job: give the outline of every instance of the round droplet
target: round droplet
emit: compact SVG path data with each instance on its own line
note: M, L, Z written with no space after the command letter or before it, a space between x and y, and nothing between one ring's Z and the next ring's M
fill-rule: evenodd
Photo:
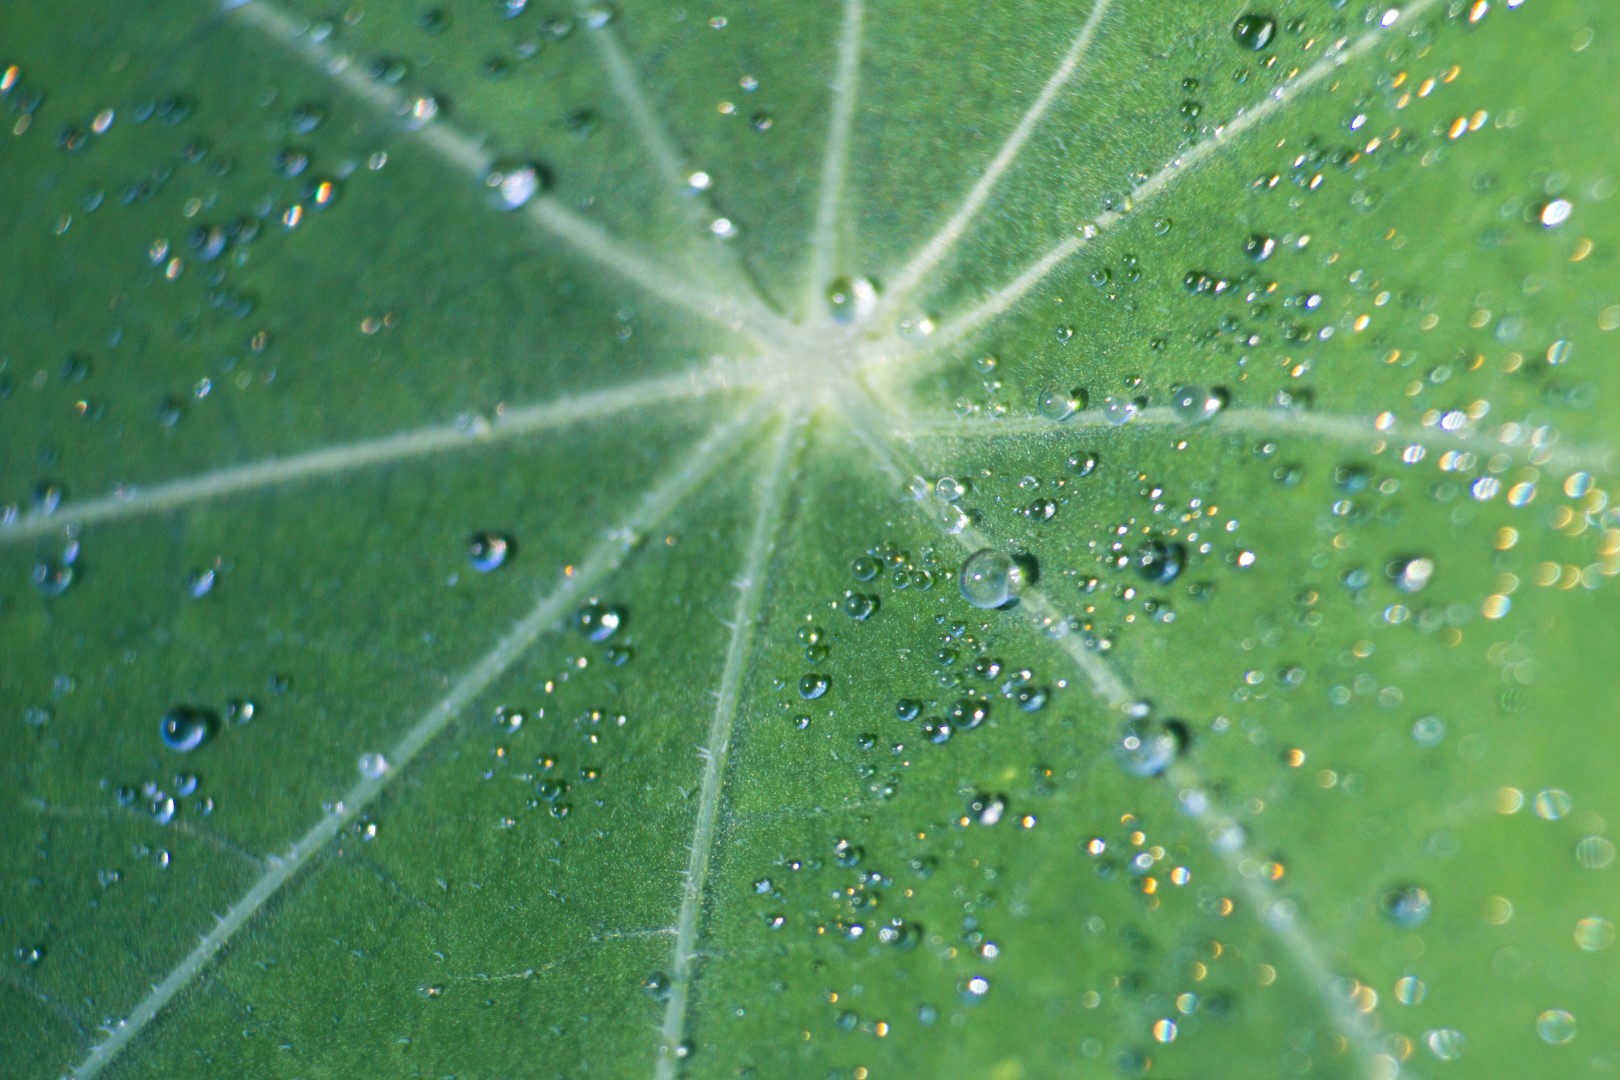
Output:
M1386 574L1399 590L1406 593L1416 593L1428 585L1434 572L1435 566L1434 560L1426 557L1409 557L1395 560L1386 567Z
M1458 1059L1462 1054L1465 1038L1459 1030L1448 1028L1436 1028L1424 1034L1424 1043L1438 1060L1449 1061Z
M1409 930L1421 925L1428 919L1432 909L1432 901L1426 890L1416 885L1406 885L1386 893L1382 901L1382 908L1386 916L1398 926Z
M1241 46L1249 50L1258 52L1268 47L1274 39L1276 28L1276 21L1267 15L1245 14L1236 19L1232 28L1233 38Z
M1117 425L1122 425L1128 423L1135 418L1140 408L1137 402L1130 398L1110 394L1105 397L1103 405L1104 415L1108 422Z
M1416 976L1406 975L1397 980L1395 984L1395 992L1396 1000L1405 1005L1415 1005L1421 1003L1426 995L1427 985Z
M846 614L857 621L865 621L878 611L880 604L880 598L874 594L851 593L845 598L843 606Z
M189 752L200 746L210 734L213 718L206 711L184 706L176 706L166 712L160 722L160 736L165 746L178 752Z
M546 175L540 166L527 162L507 161L495 163L484 176L483 183L490 194L492 203L496 208L507 211L515 210L523 206L546 187Z
M603 642L615 635L621 628L626 618L626 612L620 607L602 604L593 600L575 611L575 627L592 642Z
M384 755L378 752L367 752L359 755L357 766L361 776L367 779L377 779L387 772L388 764Z
M1185 565L1187 554L1185 546L1179 542L1152 539L1139 546L1133 559L1133 563L1142 579L1153 584L1169 584L1179 576Z
M881 570L882 564L876 559L870 556L862 556L854 559L851 565L851 572L855 579L862 582L867 582L873 580Z
M512 551L514 546L508 538L493 533L482 533L474 536L468 542L467 549L470 562L474 569L481 573L488 573L502 566Z
M1586 917L1576 923L1574 934L1576 943L1583 951L1596 952L1608 948L1614 943L1616 936L1615 926L1608 920L1600 917Z
M1562 1009L1552 1009L1541 1012L1536 1021L1536 1030L1542 1040L1552 1045L1564 1045L1573 1040L1576 1034L1576 1022L1572 1014Z
M847 324L865 321L877 308L878 292L873 282L863 277L841 277L832 282L827 291L827 299L830 311L835 321Z
M958 576L962 597L973 606L984 609L999 608L1009 603L1021 590L1024 583L1023 568L1008 554L992 549L984 549L973 554L964 563Z
M1085 406L1085 395L1083 390L1066 390L1059 388L1048 388L1040 392L1037 399L1037 409L1042 417L1051 421L1060 422L1068 419Z
M1225 396L1221 391L1208 389L1196 384L1186 384L1176 388L1172 395L1171 407L1178 420L1186 422L1202 422L1212 419L1225 405Z
M1116 762L1130 775L1147 778L1160 775L1171 765L1180 753L1185 743L1185 728L1179 721L1160 722L1147 719L1130 720L1121 727L1113 752Z
M953 503L959 500L967 490L967 483L951 476L944 476L937 481L934 489L937 497L949 503Z
M1260 263L1269 259L1276 249L1275 239L1259 233L1247 236L1242 244L1243 253L1253 262Z
M801 697L807 700L813 700L818 699L826 693L830 685L830 681L827 676L817 673L810 673L801 677L798 686Z
M1075 450L1068 455L1065 462L1068 472L1075 477L1082 477L1090 475L1096 468L1098 464L1098 457L1089 450Z

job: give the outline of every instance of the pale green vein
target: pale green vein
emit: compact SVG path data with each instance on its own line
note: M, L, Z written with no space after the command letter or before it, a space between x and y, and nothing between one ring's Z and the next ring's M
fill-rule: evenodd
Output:
M1375 1075L1376 1039L1365 1018L1335 991L1332 971L1292 906L1275 899L1263 882L1242 873L1241 864L1253 858L1246 846L1241 827L1212 809L1202 782L1189 764L1179 761L1164 777L1182 809L1208 830L1210 843L1255 911L1260 925L1272 933L1313 986L1331 1022L1338 1028L1370 1076ZM1038 587L1027 586L1019 596L1019 606L1052 641L1069 654L1103 703L1117 716L1140 696L1069 628L1066 618ZM880 433L894 428L898 419L867 395L849 394L839 402L843 414L883 468L899 484L920 473L913 462ZM937 513L932 523L952 536L966 554L993 545L967 517L957 517L949 528ZM928 496L942 514L961 513L954 506Z
M1026 588L1019 596L1019 607L1061 648L1070 655L1097 695L1108 705L1119 709L1134 699L1134 693L1111 667L1070 628L1068 620L1045 594L1036 588ZM908 423L880 406L863 389L841 395L838 405L859 438L866 443L884 470L900 485L921 472L883 433ZM940 526L944 515L960 515L946 531L967 554L995 545L959 509L929 494L924 505L935 505L934 525Z
M1055 70L965 198L944 224L888 283L888 293L877 319L882 321L910 299L913 292L947 257L981 210L1004 173L1011 167L1055 100L1077 73L1112 0L1095 0L1092 10Z
M644 380L611 390L567 396L534 405L496 408L494 416L424 427L372 439L341 444L282 458L275 458L148 485L121 485L113 494L63 504L50 513L33 512L0 529L0 544L48 535L72 524L87 525L154 514L251 491L494 443L606 417L629 410L695 398L729 389L751 370L748 366L727 366L682 375Z
M757 511L737 582L738 594L732 614L722 675L705 745L700 749L704 768L686 874L683 880L669 995L661 1029L662 1043L655 1069L657 1080L673 1080L679 1070L699 952L698 939L708 873L718 835L716 826L733 731L741 703L743 678L747 674L755 630L762 608L769 565L779 542L785 502L792 486L791 465L802 426L799 416L786 420L757 492Z
M1260 865L1246 845L1246 830L1232 818L1216 810L1202 778L1186 762L1176 762L1160 778L1172 789L1181 809L1202 826L1211 847L1227 867L1230 879L1235 883L1261 925L1274 934L1317 994L1321 1005L1345 1039L1367 1079L1398 1075L1398 1061L1378 1049L1377 1031L1348 995L1337 991L1338 978L1319 947L1316 938L1306 929L1292 902L1276 897L1255 869ZM1250 864L1250 872L1244 873L1245 863Z
M831 280L839 243L839 211L843 201L853 116L857 100L865 0L845 0L843 22L837 49L837 65L832 88L832 100L816 215L811 245L804 312L808 319L821 309L824 293Z
M589 0L578 0L578 7L589 28L587 35L596 51L615 93L623 104L639 137L654 163L667 190L677 195L682 211L692 222L695 234L713 235L712 224L718 215L708 194L692 186L690 164L678 150L666 124L658 116L622 48L612 25L615 20L606 8ZM755 287L739 273L739 263L733 254L724 260L725 265L749 288ZM734 250L718 238L715 243L724 245L723 250L729 253Z
M1166 405L1141 408L1127 424L1112 422L1100 408L1082 411L1061 422L1028 415L993 417L981 414L923 422L891 429L894 436L910 442L929 439L958 440L1067 434L1081 432L1179 429L1189 434L1238 430L1265 435L1301 434L1348 445L1364 445L1375 453L1421 447L1424 453L1462 450L1481 456L1505 454L1536 464L1609 472L1616 452L1608 448L1572 443L1554 437L1553 428L1524 421L1511 421L1489 430L1472 420L1448 427L1452 414L1432 413L1433 424L1402 422L1386 411L1367 419L1303 409L1229 407L1202 421L1190 420Z
M652 528L672 511L712 471L728 448L757 421L761 410L757 406L712 430L688 455L682 465L651 488L618 528L606 533L559 586L545 596L473 666L458 677L443 698L425 712L405 734L385 752L386 768L376 775L363 777L282 856L268 858L265 871L201 938L197 944L72 1071L80 1079L94 1077L107 1067L211 961L283 886L315 857L456 720L457 716L579 602L579 598L622 564L631 550L622 537Z
M1408 28L1437 7L1442 7L1444 0L1416 0L1394 16L1388 25L1372 29L1346 44L1331 47L1326 55L1223 126L1217 127L1209 136L1166 164L1132 192L1130 199L1122 209L1106 211L1068 237L1056 243L1008 283L963 316L945 322L941 329L908 355L898 350L890 359L914 360L933 355L958 343L1010 309L1067 260L1142 207L1170 190L1183 178L1283 110L1285 106L1385 40L1397 30Z
M784 339L786 323L750 296L721 295L701 288L689 275L630 249L599 226L544 194L530 199L517 211L532 223L631 284L655 296L735 332L747 334L764 343ZM392 86L368 77L347 55L309 34L309 24L274 5L270 0L223 0L223 7L236 18L295 51L360 100L400 121L413 116L413 98ZM427 119L409 121L407 129L445 161L480 184L496 161L481 139L435 114Z

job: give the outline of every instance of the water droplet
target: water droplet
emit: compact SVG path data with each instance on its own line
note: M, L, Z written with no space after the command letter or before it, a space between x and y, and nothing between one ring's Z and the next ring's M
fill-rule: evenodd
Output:
M1067 456L1065 464L1068 471L1072 476L1081 477L1090 475L1098 465L1098 457L1093 453L1086 450L1077 450L1072 452Z
M1159 776L1171 765L1180 753L1186 741L1185 727L1178 721L1159 722L1147 719L1133 719L1122 725L1113 752L1116 762L1131 775L1145 778Z
M1040 392L1037 399L1037 408L1040 415L1049 421L1060 422L1066 420L1085 407L1086 397L1083 390L1064 390L1057 388L1048 388Z
M881 570L882 564L875 558L868 556L863 556L855 558L851 565L851 572L857 581L866 582L873 580Z
M1428 1031L1424 1036L1424 1043L1432 1054L1439 1060L1448 1061L1456 1060L1461 1056L1464 1046L1465 1038L1461 1032L1450 1028L1439 1028Z
M1382 908L1386 916L1403 929L1413 929L1427 921L1432 909L1431 898L1424 888L1414 885L1407 885L1386 893L1382 901Z
M878 611L880 604L880 598L873 594L851 593L845 598L843 606L845 614L858 621L865 621Z
M840 277L828 286L827 301L834 320L845 324L863 322L877 309L878 292L873 282L863 277Z
M376 779L382 776L388 770L388 764L383 754L376 752L367 752L359 755L357 766L361 776L367 779Z
M160 722L160 736L164 744L171 749L180 752L189 752L200 746L208 736L213 725L213 716L206 711L185 706L176 706L166 712Z
M467 550L470 562L474 569L481 573L489 573L503 565L515 547L508 538L493 533L482 533L474 536L468 541Z
M951 476L943 476L936 482L934 490L937 497L949 503L956 503L968 490L968 484Z
M576 628L592 642L603 642L614 636L621 628L627 617L626 611L620 607L602 604L593 600L575 611L574 621Z
M1610 947L1616 939L1615 927L1609 920L1595 916L1581 919L1577 922L1574 933L1576 943L1583 951L1596 952Z
M1056 328L1055 335L1056 340L1061 344L1065 344L1072 340L1074 333L1074 327L1066 325L1062 325Z
M1236 19L1232 28L1233 38L1241 46L1249 50L1258 52L1268 47L1274 39L1276 28L1276 21L1267 15L1245 14Z
M1568 199L1555 199L1544 204L1540 209L1538 219L1545 228L1553 228L1563 224L1570 218L1573 210L1573 205Z
M1103 405L1104 415L1108 422L1117 425L1123 425L1134 419L1140 410L1140 406L1135 400L1122 396L1110 394L1105 397Z
M1225 394L1219 390L1211 390L1196 384L1185 384L1173 390L1171 402L1172 409L1178 420L1189 422L1203 422L1211 419L1225 406Z
M494 163L483 178L483 182L491 197L492 204L499 209L507 211L519 209L548 186L548 178L543 168L535 163L514 161L501 161Z
M1024 569L1008 554L992 549L984 549L973 554L964 563L958 576L962 597L973 606L984 609L999 608L1009 603L1024 586Z
M1144 581L1155 584L1169 584L1179 576L1185 565L1187 554L1185 546L1179 542L1151 539L1139 546L1133 558L1133 564Z
M970 1004L975 1004L982 1000L988 992L990 985L988 979L982 976L972 976L959 985L959 992L963 1001Z
M1406 593L1416 593L1428 585L1432 577L1435 567L1434 560L1424 557L1407 557L1392 561L1386 568L1386 574L1399 590Z
M1395 984L1395 996L1397 1001L1405 1005L1415 1005L1421 1003L1426 995L1426 984L1416 976L1406 975L1397 980Z
M1542 1040L1552 1045L1564 1045L1573 1040L1576 1034L1576 1022L1572 1014L1564 1010L1550 1009L1541 1013L1536 1019L1536 1030Z
M815 673L809 673L801 677L798 686L801 697L807 700L813 700L818 699L826 693L830 685L830 681L826 675Z
M1548 821L1559 820L1568 815L1574 806L1571 797L1562 789L1550 788L1538 792L1533 801L1534 810L1538 817Z
M1261 263L1270 258L1276 249L1276 241L1271 237L1259 233L1247 236L1242 244L1243 254L1255 263Z

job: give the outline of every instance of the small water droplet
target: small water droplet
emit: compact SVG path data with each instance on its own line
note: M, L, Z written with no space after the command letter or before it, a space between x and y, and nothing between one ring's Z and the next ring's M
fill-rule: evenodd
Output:
M1258 52L1268 47L1274 39L1276 28L1276 21L1268 16L1253 14L1245 14L1236 19L1232 28L1233 37L1239 45L1249 50Z
M1143 580L1155 584L1169 584L1179 576L1185 565L1187 554L1185 546L1179 542L1151 539L1139 546L1133 559L1133 563Z
M1037 399L1037 409L1041 416L1050 421L1059 422L1066 420L1085 407L1086 396L1083 390L1065 390L1058 388L1048 388L1040 392Z
M515 210L523 206L548 186L548 178L543 168L535 163L515 161L499 161L492 165L482 180L490 195L492 204L499 209L507 211Z
M958 576L962 597L973 606L984 609L1000 608L1016 597L1023 587L1025 574L1022 567L1009 554L993 549L984 549L973 554L964 563Z
M626 611L620 607L602 604L594 600L576 610L574 618L576 628L590 640L594 642L603 642L614 636L621 628L627 617Z
M489 573L503 565L515 547L509 538L491 533L476 534L469 540L467 546L468 557L474 569L481 573Z
M1432 909L1432 901L1426 890L1416 885L1406 885L1386 893L1382 901L1382 910L1398 926L1407 929L1415 928L1427 921Z
M1181 753L1186 739L1185 727L1178 721L1159 722L1148 719L1133 719L1122 725L1113 752L1116 762L1129 774L1140 777L1154 777L1163 773Z
M830 685L830 681L826 675L815 673L808 673L801 677L798 684L799 693L803 699L810 700L818 699L826 693Z
M1536 1024L1537 1033L1544 1042L1553 1045L1564 1045L1573 1040L1576 1034L1576 1022L1572 1014L1567 1011L1559 1009L1551 1009L1543 1012L1537 1017Z
M830 284L827 291L827 301L834 320L845 324L864 322L877 308L878 292L873 282L865 277L840 277Z
M1090 475L1096 468L1098 464L1098 458L1094 453L1088 450L1077 450L1072 452L1067 456L1065 464L1068 471L1072 476L1081 477Z
M1219 390L1211 390L1197 384L1185 384L1172 391L1171 406L1177 419L1186 422L1202 422L1212 419L1225 405L1225 394Z
M360 755L357 762L357 766L361 776L367 779L375 779L380 777L388 770L388 764L384 755L378 752L367 752Z
M206 711L186 706L175 706L166 712L160 722L160 736L165 746L179 752L189 752L200 746L210 734L213 723L213 716Z
M1110 424L1121 425L1128 423L1135 418L1140 409L1140 405L1133 399L1123 396L1110 394L1105 397L1103 405L1104 416Z

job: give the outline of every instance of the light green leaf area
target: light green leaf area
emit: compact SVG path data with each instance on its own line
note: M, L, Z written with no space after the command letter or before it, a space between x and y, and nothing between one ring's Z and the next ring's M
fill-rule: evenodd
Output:
M1080 1077L1324 1078L1610 1076L1620 1072L1611 714L1620 662L1613 364L1620 319L1614 73L1620 9L1605 0L1083 0L547 5L67 0L0 11L0 723L0 1015L3 1076Z

